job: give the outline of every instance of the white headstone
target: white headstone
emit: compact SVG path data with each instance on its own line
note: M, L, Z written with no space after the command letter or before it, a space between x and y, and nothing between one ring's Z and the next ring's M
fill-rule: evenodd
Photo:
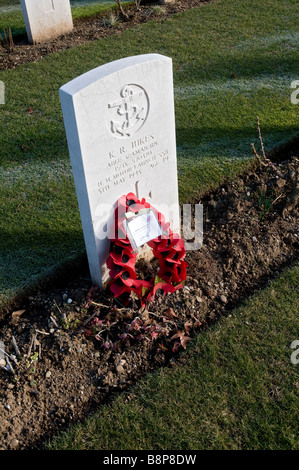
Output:
M73 29L73 23L70 4L70 0L21 0L21 4L28 38L29 42L33 44L46 41L67 33Z
M107 237L113 220L114 208L119 197L132 191L139 199L143 197L167 218L173 231L180 234L180 222L178 194L172 60L159 54L149 54L121 59L96 68L80 76L60 88L60 96L68 144L92 281L95 285L102 286L107 280L108 274L105 262L109 252L110 241Z

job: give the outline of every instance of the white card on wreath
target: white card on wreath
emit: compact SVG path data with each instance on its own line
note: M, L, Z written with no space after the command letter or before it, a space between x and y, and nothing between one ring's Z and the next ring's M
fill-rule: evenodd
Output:
M156 238L162 234L162 230L155 213L152 209L146 213L141 214L136 216L130 220L124 221L127 223L125 228L129 239L134 250L142 246L151 240Z

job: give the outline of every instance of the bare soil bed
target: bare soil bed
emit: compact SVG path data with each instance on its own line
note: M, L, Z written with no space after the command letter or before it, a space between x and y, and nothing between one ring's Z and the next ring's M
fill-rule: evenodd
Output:
M92 288L87 270L23 299L17 310L7 315L0 326L0 337L12 368L0 369L0 449L43 449L43 442L94 411L102 404L109 402L119 393L126 391L130 400L130 387L145 374L161 367L174 367L181 351L188 347L188 341L222 317L226 315L246 297L264 286L287 266L298 261L299 238L298 227L298 159L292 157L299 148L298 140L294 148L284 152L286 160L276 164L256 165L251 170L200 198L204 208L204 243L200 250L187 252L187 280L184 288L166 296L159 296L144 308L139 308L135 300L127 307L122 307L107 289L101 291Z
M21 64L32 62L41 59L47 55L67 49L83 43L103 38L112 34L118 34L128 28L132 28L139 24L153 19L163 21L172 15L209 2L210 0L175 0L162 6L163 10L158 10L153 9L153 5L157 5L158 1L149 1L140 7L140 11L135 11L135 7L126 8L125 13L129 17L125 18L120 15L117 24L113 25L109 24L109 16L106 12L90 19L74 20L74 28L72 32L50 41L33 45L28 44L27 36L19 36L13 38L13 45L9 40L0 42L0 70L11 69Z

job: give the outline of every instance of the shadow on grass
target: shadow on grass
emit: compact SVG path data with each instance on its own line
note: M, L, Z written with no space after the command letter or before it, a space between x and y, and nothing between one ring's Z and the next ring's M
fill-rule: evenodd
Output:
M197 128L180 128L176 129L177 144L182 150L190 145L199 149L203 146L210 145L211 149L209 153L209 158L218 158L219 155L216 149L221 148L224 150L223 145L226 144L225 154L228 154L231 148L234 158L238 152L241 159L245 155L251 155L251 142L258 142L258 136L256 122L254 118L252 126L245 126L241 128L233 128L228 125L227 127L221 126L216 128L201 126ZM262 134L264 142L268 142L271 150L289 141L293 142L293 140L298 134L298 127L288 126L263 126L262 130ZM215 153L213 155L213 148Z
M202 81L214 79L221 80L232 79L232 87L233 85L233 77L239 79L246 79L257 78L263 76L269 80L269 85L271 85L271 80L281 75L293 73L293 81L298 77L299 59L299 55L297 51L295 53L295 47L285 47L281 53L273 52L273 48L258 49L259 38L256 38L257 44L257 49L241 51L238 50L237 46L231 47L229 51L225 47L221 49L216 53L212 51L208 58L203 57L196 61L191 58L187 61L185 56L185 64L184 68L180 73L181 81L185 80L190 83L190 77L193 77L192 83L197 83L198 77ZM286 86L290 86L292 84L287 82Z
M185 128L179 127L176 129L177 147L182 151L192 148L192 152L202 153L203 146L209 157L217 159L219 156L219 151L225 150L226 158L229 158L229 152L232 151L232 158L244 158L244 156L251 156L251 142L258 142L258 137L256 123L256 116L252 117L252 126L236 127L231 126L229 121L227 125L219 125L215 127L210 126L200 123L199 127L188 127L188 121ZM7 164L12 165L26 163L26 165L32 163L36 164L44 162L58 161L65 161L69 166L69 155L65 136L65 132L63 128L54 126L52 130L47 132L44 128L42 133L40 125L27 129L27 133L25 138L19 133L14 136L10 135L3 144L3 149L5 145L5 152L1 157L0 164ZM292 126L266 125L262 125L262 134L264 142L268 147L269 151L294 138L298 133L298 127ZM197 157L193 158L196 162Z

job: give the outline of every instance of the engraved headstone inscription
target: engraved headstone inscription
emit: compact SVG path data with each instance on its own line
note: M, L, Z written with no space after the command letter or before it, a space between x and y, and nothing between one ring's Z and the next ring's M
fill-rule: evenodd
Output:
M73 29L73 23L70 4L70 0L21 0L21 5L27 33L28 39L31 44L42 42L58 37L69 32Z
M97 286L103 286L108 279L108 271L105 264L110 246L109 235L117 200L123 195L133 192L139 198L144 198L158 210L164 214L173 230L180 234L180 222L178 198L177 169L172 64L171 58L156 54L147 54L122 59L103 65L76 78L60 88L60 97L69 151L92 281ZM138 250L146 256L146 245Z

